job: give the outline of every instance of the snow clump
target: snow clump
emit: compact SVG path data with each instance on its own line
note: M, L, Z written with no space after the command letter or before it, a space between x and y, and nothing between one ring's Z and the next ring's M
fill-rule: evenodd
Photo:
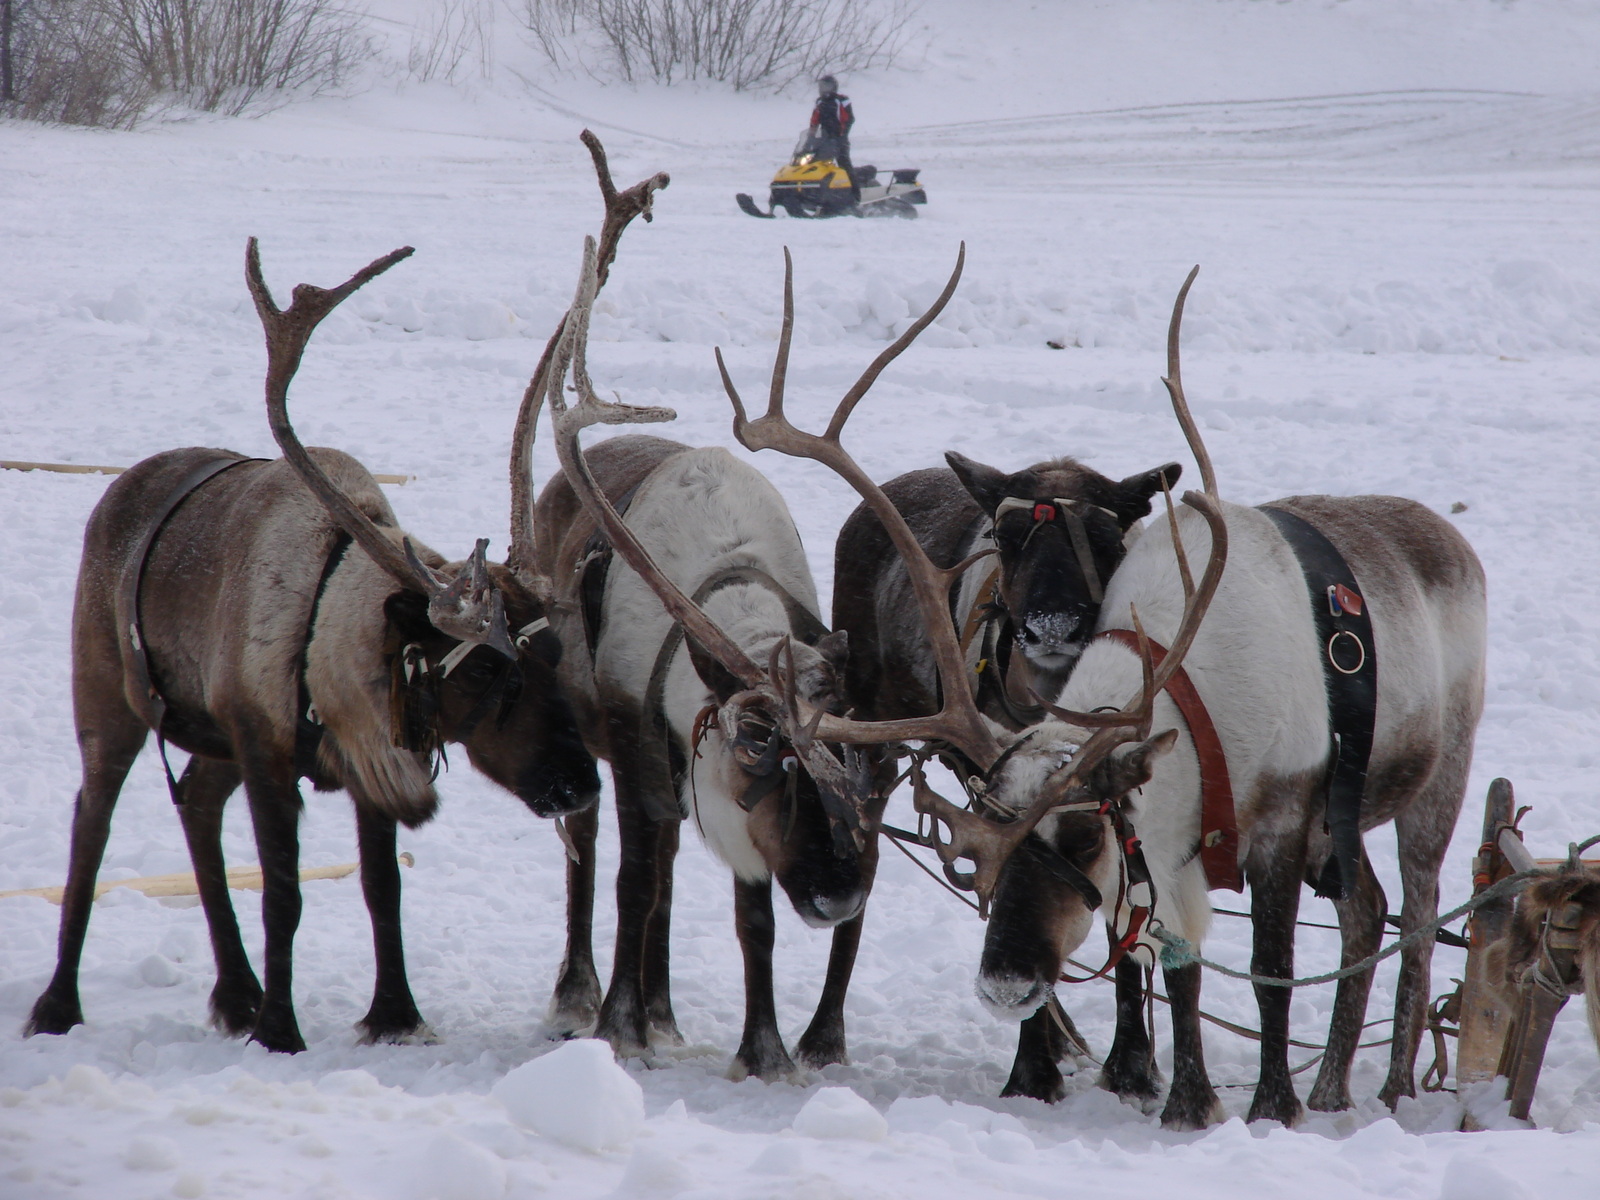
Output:
M432 1139L423 1153L414 1180L414 1200L502 1200L507 1190L508 1176L506 1167L494 1154L452 1133L441 1132Z
M643 1090L614 1060L609 1044L593 1038L568 1042L551 1052L511 1071L492 1088L491 1094L504 1106L513 1121L544 1136L592 1152L626 1147L638 1134L644 1122Z
M848 1087L825 1087L811 1097L796 1116L792 1126L797 1133L814 1138L859 1140L873 1142L884 1140L888 1132L888 1122L872 1105Z

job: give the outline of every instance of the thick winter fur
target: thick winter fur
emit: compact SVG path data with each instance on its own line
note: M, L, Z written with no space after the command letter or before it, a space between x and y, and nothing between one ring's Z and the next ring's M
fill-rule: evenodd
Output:
M1438 870L1460 808L1482 697L1484 661L1484 580L1476 555L1451 525L1420 505L1390 496L1296 498L1275 502L1312 522L1335 544L1354 570L1372 618L1379 659L1377 721L1362 820L1364 829L1395 822L1403 884L1402 933L1431 927L1436 918ZM1321 822L1321 789L1329 748L1326 691L1304 578L1293 552L1268 518L1255 509L1226 504L1230 547L1223 579L1184 664L1216 724L1228 761L1255 924L1252 971L1283 977L1293 975L1293 929L1301 885L1329 853ZM1159 921L1199 946L1210 912L1199 860L1199 773L1193 745L1173 702L1157 697L1153 729L1180 732L1174 752L1154 760L1152 778L1134 798L1133 819L1156 883ZM1083 907L1073 892L1044 905L1003 880L989 930L979 992L1022 1017L1037 997L1026 985L1025 963L1038 962L1035 982L1047 986L1083 923L1053 911L1055 904ZM1182 594L1167 522L1159 520L1130 552L1109 587L1099 627L1131 628L1130 605L1156 642L1170 642L1180 619ZM1426 939L1403 953L1389 1076L1380 1094L1387 1103L1415 1093L1413 1065L1423 1021L1432 942ZM1263 1031L1261 1080L1249 1115L1294 1123L1302 1112L1287 1070L1289 989L1257 988ZM1116 642L1096 641L1087 648L1058 702L1077 711L1124 704L1140 687L1138 657ZM1171 1127L1204 1124L1218 1110L1199 1056L1198 1018L1189 998L1173 1009L1180 1053L1163 1120ZM1331 1048L1310 1097L1314 1107L1348 1107L1348 1070L1370 985L1370 972L1342 984L1336 997ZM1037 788L1036 757L1048 760L1088 733L1049 722L995 782L1003 798L1026 805ZM1363 957L1376 943L1386 905L1368 867L1352 898L1339 904L1346 963ZM1197 513L1184 509L1179 524L1197 578L1209 550L1208 528ZM1060 816L1042 821L1038 834L1069 853L1080 837ZM1198 978L1177 980L1168 972L1172 995L1198 998ZM1010 910L1023 902L1052 910L1029 919Z
M392 619L406 620L398 585L356 546L349 547L327 579L313 629L312 604L338 533L321 505L284 461L238 464L200 486L167 518L147 557L138 613L154 683L168 705L162 728L170 744L193 755L181 781L179 811L196 870L219 971L211 1005L216 1024L280 1051L303 1049L290 998L292 940L299 913L297 822L302 804L294 759L301 657L312 704L326 730L311 777L319 789L347 788L355 804L365 889L378 950L378 985L363 1027L370 1038L399 1038L426 1032L406 983L400 939L395 823L420 824L432 816L439 801L424 757L394 747L390 720L390 666L383 649ZM57 972L29 1019L30 1032L60 1032L81 1021L76 973L97 873L121 783L149 733L121 645L135 614L124 610L119 585L142 536L178 483L198 464L230 453L197 448L165 452L135 466L114 482L88 521L73 620L74 706L84 773L76 809ZM599 780L553 677L560 644L545 633L520 658L523 687L503 726L490 716L466 743L473 764L545 815L592 804ZM244 952L226 886L220 843L221 809L242 781L246 789L266 879L267 985L264 994ZM313 458L375 523L400 537L392 511L364 467L340 451L312 449ZM470 654L442 690L441 729L449 739L482 689L474 674L495 675L492 650ZM542 609L502 571L512 629L534 619ZM455 643L419 620L403 631L435 660ZM417 547L429 565L443 565L437 553Z
M611 762L617 793L623 862L617 880L619 922L612 980L601 1003L590 948L592 865L578 864L569 873L569 949L552 1006L552 1025L568 1032L598 1020L597 1033L624 1055L680 1039L670 1005L667 952L672 876L679 821L672 813L689 819L734 875L737 925L746 961L747 1018L734 1072L774 1078L795 1070L777 1031L771 988L771 880L776 877L800 915L812 925L831 926L860 912L867 884L860 854L839 850L813 783L800 771L792 806L780 788L747 813L738 805L752 781L713 729L694 752L694 722L705 706L727 699L736 686L728 675L682 642L666 663L658 713L649 710L649 682L673 625L655 592L617 556L608 567L593 658L581 614L578 567L594 529L563 476L552 481L538 501L539 544L551 554L549 571L565 594L562 625L565 675L581 704L591 749ZM602 442L586 452L596 482L614 502L633 491L625 519L667 577L690 595L734 567L761 570L820 626L816 596L805 554L787 509L766 479L722 449L695 449L654 437L626 436ZM766 586L740 580L711 591L703 605L710 617L758 663L782 638L805 636L782 597ZM838 711L843 638L795 646L799 688L812 702ZM593 822L574 823L582 857L592 864ZM664 726L665 747L650 733Z

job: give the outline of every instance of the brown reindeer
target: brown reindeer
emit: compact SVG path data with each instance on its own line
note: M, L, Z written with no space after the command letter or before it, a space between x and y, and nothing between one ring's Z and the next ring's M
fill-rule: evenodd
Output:
M1017 732L1047 716L1036 697L1058 695L1094 630L1105 587L1151 510L1151 497L1176 483L1182 468L1174 462L1117 482L1068 457L1046 461L1010 474L948 451L948 467L910 471L882 485L884 494L904 517L924 552L935 562L958 562L991 544L997 555L971 565L949 589L950 610L967 666L966 680L986 716ZM869 505L862 502L842 526L835 552L834 625L851 637L845 696L858 716L869 721L931 714L939 708L939 676L918 615L907 566ZM1058 1095L1063 1087L1057 1063L1078 1039L1063 1014L1041 1011L1022 1022L1017 1058L1003 1095ZM865 914L837 929L825 997L841 1014L830 1027L840 1031L838 1043L823 1042L825 1031L815 1023L801 1044L810 1061L827 1062L842 1058L842 1004ZM1126 992L1140 988L1140 968L1129 961L1117 967L1118 985ZM894 756L874 755L876 771L894 775Z
M247 252L247 279L266 333L268 421L286 457L269 462L200 447L163 452L138 464L114 481L88 521L73 618L73 695L84 777L76 803L56 973L32 1011L27 1032L63 1033L83 1020L76 980L99 867L121 785L151 730L193 756L171 790L194 864L219 975L210 1004L216 1026L282 1052L304 1049L291 996L292 940L300 915L297 829L302 775L319 790L346 789L355 805L363 889L373 924L377 974L373 1004L359 1026L371 1041L428 1036L405 977L395 826L422 824L435 813L437 755L444 742L461 742L475 767L546 817L591 807L598 793L598 776L555 678L561 648L546 619L549 586L536 571L526 476L513 457L512 565L487 563L484 539L464 562L451 563L403 534L371 474L343 452L302 447L287 419L287 389L315 326L353 291L411 253L409 247L378 260L335 289L299 285L290 308L280 311L266 288L253 238ZM262 988L246 956L228 892L221 846L222 808L243 782L265 879L266 987Z

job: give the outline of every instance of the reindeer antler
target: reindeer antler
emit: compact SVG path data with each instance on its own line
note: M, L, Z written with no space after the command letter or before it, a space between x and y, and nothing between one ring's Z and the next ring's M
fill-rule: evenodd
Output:
M751 422L718 349L717 362L735 415L734 434L750 450L769 448L822 463L846 480L867 503L891 537L906 566L935 660L945 705L934 717L882 722L859 722L827 717L818 722L818 735L833 741L861 743L906 739L937 740L954 746L987 773L1001 756L1002 745L992 726L983 718L966 678L965 662L947 604L948 588L981 554L944 569L934 565L895 506L841 446L841 430L880 372L940 313L954 292L964 265L964 243L953 272L938 300L903 335L879 355L842 398L822 436L801 432L785 417L783 401L793 321L792 259L785 249L784 317L765 416ZM1208 494L1186 492L1182 501L1202 514L1211 530L1211 555L1198 589L1185 583L1186 602L1178 634L1159 668L1153 668L1147 640L1139 629L1144 679L1140 692L1118 713L1080 714L1050 707L1060 718L1096 730L1072 758L1071 769L1051 791L1009 824L999 824L949 802L929 788L918 764L912 771L914 805L936 823L931 838L947 868L963 857L976 865L966 881L977 891L985 915L1004 862L1047 814L1074 804L1086 778L1118 745L1148 736L1155 697L1180 666L1217 587L1226 559L1227 533L1216 498L1210 462L1183 397L1177 350L1183 303L1196 272L1191 272L1178 296L1169 328L1168 385L1178 417L1208 483ZM1169 516L1180 561L1185 556L1169 498ZM939 822L951 830L948 840L938 832Z
M353 538L374 561L403 586L429 597L429 621L439 630L462 641L487 644L510 658L517 657L506 626L503 597L490 579L484 557L488 540L480 540L470 560L453 580L421 562L407 540L398 548L307 453L294 431L287 414L287 392L311 336L318 324L354 291L415 252L406 246L373 261L337 287L326 289L308 284L296 285L289 309L279 309L263 278L257 238L247 241L246 279L266 335L268 362L265 388L270 428L286 459L340 527Z

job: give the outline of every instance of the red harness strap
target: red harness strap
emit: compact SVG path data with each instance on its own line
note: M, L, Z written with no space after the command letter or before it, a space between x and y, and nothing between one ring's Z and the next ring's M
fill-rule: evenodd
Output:
M1201 779L1201 834L1199 855L1209 889L1244 890L1238 859L1239 841L1233 793L1226 759L1218 734L1206 708L1187 673L1180 667L1168 682L1165 689L1176 704L1188 728L1197 755ZM1110 629L1099 635L1139 652L1138 637L1132 630ZM1154 666L1159 666L1168 650L1153 641L1149 641Z

